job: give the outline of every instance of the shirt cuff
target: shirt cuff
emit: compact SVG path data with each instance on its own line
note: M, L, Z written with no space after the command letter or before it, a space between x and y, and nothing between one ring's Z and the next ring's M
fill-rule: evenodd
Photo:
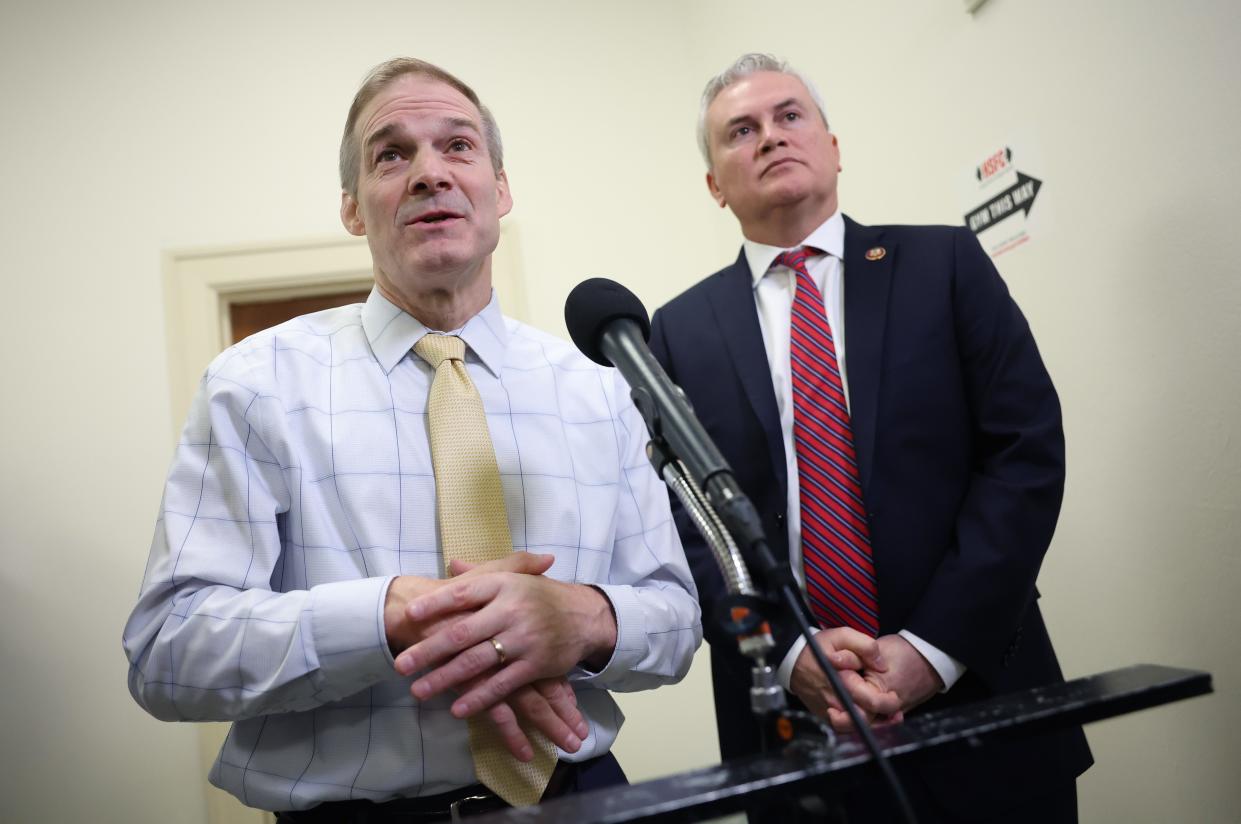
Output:
M929 643L907 630L900 630L899 635L909 642L928 662L940 677L944 685L940 692L947 692L960 678L965 673L966 668L963 664Z
M568 681L589 684L604 680L607 676L617 672L628 672L640 662L646 653L647 643L644 618L641 607L632 587L601 584L585 584L602 593L609 602L616 622L616 643L609 661L598 671L592 671L580 665L574 667L568 674Z
M336 684L347 689L353 685L366 686L393 674L394 663L387 641L384 620L384 607L388 588L394 576L324 583L311 588L310 606L312 623L313 647L330 692L337 693L330 685Z
M807 642L805 635L799 635L793 643L777 670L777 681L786 691L790 691L791 674L798 659ZM812 632L816 635L820 632L817 628L812 628Z

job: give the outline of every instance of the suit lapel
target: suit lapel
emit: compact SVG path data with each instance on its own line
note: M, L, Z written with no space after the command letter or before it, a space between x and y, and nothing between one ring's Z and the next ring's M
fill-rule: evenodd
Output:
M878 401L882 371L882 360L893 265L898 252L894 243L883 243L883 230L861 226L846 216L844 255L845 352L852 427L864 494L868 492L872 475Z
M783 439L769 365L754 302L752 276L743 251L736 262L720 274L714 288L709 293L711 306L719 324L728 354L738 375L746 396L764 432L774 475L778 479L782 497L788 494Z

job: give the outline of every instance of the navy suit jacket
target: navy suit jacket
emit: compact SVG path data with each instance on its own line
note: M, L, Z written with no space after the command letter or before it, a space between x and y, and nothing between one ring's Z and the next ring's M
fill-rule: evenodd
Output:
M1058 398L1024 318L987 255L965 228L922 226L862 226L846 217L844 260L845 351L853 432L870 524L877 583L881 635L907 629L965 664L968 672L950 691L928 702L920 711L1063 680L1038 608L1035 579L1057 522L1064 482L1064 442ZM735 263L702 281L655 312L650 347L674 382L678 383L758 509L775 556L788 561L787 482L779 416L753 295L751 275L743 253ZM936 759L917 768L950 809L991 807L1030 793L1027 785L1079 775L1091 762L1080 728ZM725 586L707 547L674 500L674 511L702 602L706 637L711 645L715 696L722 755L731 758L757 751L760 742L748 708L749 664L710 619ZM793 627L780 625L773 661L781 660L793 639Z

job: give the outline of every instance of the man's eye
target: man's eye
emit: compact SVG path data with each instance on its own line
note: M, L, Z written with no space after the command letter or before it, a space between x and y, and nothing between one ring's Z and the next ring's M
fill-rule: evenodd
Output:
M389 148L381 151L376 157L376 162L379 163L393 162L399 159L400 156L396 149Z
M747 126L740 126L735 129L732 134L733 139L746 136L751 133L752 129Z
M449 147L449 151L460 152L468 151L473 148L472 144L468 141L464 139L458 138L450 142Z
M794 121L800 119L800 115L798 112L794 112L790 111L785 113L784 117L786 121Z

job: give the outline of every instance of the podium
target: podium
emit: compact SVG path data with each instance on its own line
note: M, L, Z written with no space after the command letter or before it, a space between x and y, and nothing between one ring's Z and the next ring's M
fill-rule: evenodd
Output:
M623 822L695 822L720 817L771 798L831 792L831 786L852 771L866 768L871 759L856 734L839 735L832 750L789 751L760 755L624 787L604 789L560 798L535 807L508 810L469 819L477 824L619 824ZM882 751L898 765L900 758L914 753L957 746L985 746L989 738L1020 737L1043 731L1106 719L1213 692L1210 673L1144 663L1050 686L995 697L982 702L914 716L900 724L873 730Z

